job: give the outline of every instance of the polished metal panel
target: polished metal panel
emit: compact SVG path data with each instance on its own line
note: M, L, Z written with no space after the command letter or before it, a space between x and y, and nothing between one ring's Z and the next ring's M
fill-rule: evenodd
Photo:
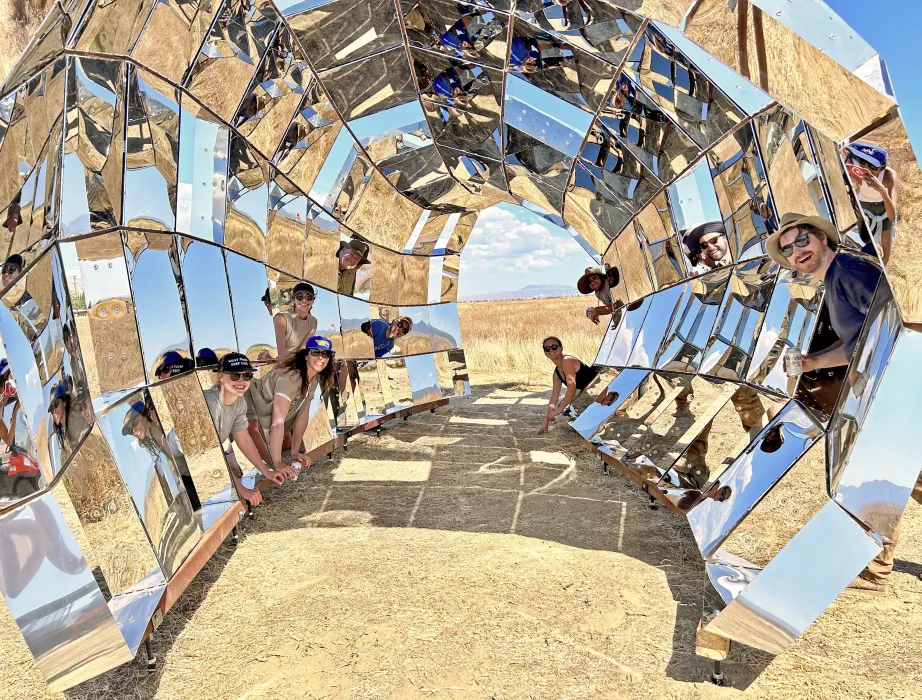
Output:
M453 58L502 68L506 63L507 51L508 16L490 11L489 5L494 3L481 3L488 7L446 0L403 0L399 3L407 38L411 45ZM503 9L509 11L507 4Z
M391 354L412 355L432 352L435 348L433 346L433 328L430 324L430 306L402 306L397 310L397 315L409 317L412 321L411 332L399 340ZM389 320L393 321L397 317L392 315Z
M385 399L379 375L376 361L356 362L358 379L361 390L366 421L385 414Z
M429 323L431 327L432 345L434 352L462 347L460 320L457 303L448 303L429 306Z
M391 411L412 406L414 402L413 397L413 391L410 381L407 365L404 358L391 358L377 361L380 376L387 381L387 391L386 395L388 399L387 410Z
M653 295L646 316L628 360L627 365L636 367L653 368L661 346L665 333L681 310L681 306L687 288L683 285L678 285L664 290Z
M213 115L188 97L182 96L179 131L178 180L176 190L176 230L207 241L223 244L226 214L228 157L230 130Z
M169 234L128 232L124 234L125 251L144 360L148 381L153 382L156 378L156 370L162 364L165 353L173 351L187 358L192 356L191 347L183 299L180 295L179 259L177 237Z
M284 176L276 174L269 187L269 206L267 226L266 263L299 278L304 275L304 255L308 218L312 207L306 195Z
M174 458L170 443L176 440L175 431L168 431L161 421L150 394L145 390L133 394L125 401L114 407L99 419L99 425L118 466L119 471L151 540L165 576L171 577L203 533L194 517L190 501Z
M246 3L224 2L198 55L185 78L184 87L216 114L226 121L232 119L257 68L270 43L278 24L278 16L273 4L267 0Z
M196 356L204 348L214 350L219 356L229 351L236 351L237 345L226 270L221 248L203 242L183 237L179 241L180 268L182 276L185 303L193 350Z
M275 334L272 320L271 301L268 305L265 300L269 292L269 284L264 265L241 255L225 250L224 252L237 340L237 351L244 353L252 360L260 359L259 355L264 351L269 352L269 359L274 358L276 354Z
M627 366L653 298L650 296L641 301L632 303L625 308L618 326L617 334L611 342L611 350L606 358L597 357L598 364L616 367Z
M125 63L97 58L68 57L67 70L66 126L64 133L64 144L61 205L62 234L67 236L105 230L115 227L121 219L123 179L125 96Z
M781 270L772 291L771 299L765 313L746 376L747 382L791 396L797 381L796 377L790 378L785 374L782 362L782 355L786 347L794 347L806 354L812 336L822 296L822 288L817 282L795 276L790 270Z
M176 187L180 122L178 90L148 71L128 67L127 113L123 209L122 214L122 225L153 230L174 230L176 226L177 191Z
M343 347L341 359L374 359L374 344L371 337L363 330L363 326L370 322L371 310L368 302L345 296L339 296L339 312L341 320Z
M63 482L92 549L93 560L100 567L110 594L116 597L136 587L144 580L151 585L166 582L155 553L111 452L98 426L94 426L91 432L76 453L64 476Z
M794 537L768 565L736 597L720 614L707 625L707 630L774 654L784 652L880 550L878 543L863 530L860 525L835 503L829 502Z
M187 0L167 0L163 2L150 3L152 8L139 38L130 52L133 58L174 83L179 84L198 52L216 14L222 4L217 0L206 0L202 2L191 2ZM101 9L97 3L96 12Z
M418 405L440 400L442 395L440 389L434 355L428 354L412 356L405 358L406 367L411 388L413 405Z
M417 98L413 83L410 65L406 51L401 46L321 72L320 77L333 103L346 121L370 115Z
M61 243L60 248L67 275L72 308L78 309L75 321L82 354L86 359L87 381L93 398L132 388L144 383L145 377L134 304L124 253L121 235L116 232L72 242Z
M231 136L229 151L227 193L227 207L224 242L227 247L256 260L264 261L266 257L266 246L268 234L269 198L269 179L268 164L239 137Z
M699 372L729 379L742 380L746 377L749 364L759 337L765 312L778 275L778 265L764 258L734 266L723 302L713 329L713 334L706 347Z
M341 356L343 352L343 346L342 325L338 300L339 295L323 289L315 288L316 298L311 313L317 320L317 334L327 337L332 342L334 351Z
M827 447L830 493L836 502L881 536L894 540L903 510L919 474L910 419L916 409L915 374L911 369L922 338L916 330L901 329L896 310L885 289L880 289L876 295L882 303L873 308L857 349L829 429Z
M590 439L603 428L604 424L615 411L634 393L650 373L647 371L636 369L624 369L608 384L604 391L604 396L600 391L601 401L595 401L584 410L570 426L586 439Z
M822 428L805 409L795 402L790 402L731 465L703 494L702 500L688 512L688 521L703 557L711 555L732 532L735 527L822 434Z
M130 661L132 657L86 561L53 493L48 493L10 513L0 516L0 555L4 574L0 578L0 590L52 693L62 690L123 663Z

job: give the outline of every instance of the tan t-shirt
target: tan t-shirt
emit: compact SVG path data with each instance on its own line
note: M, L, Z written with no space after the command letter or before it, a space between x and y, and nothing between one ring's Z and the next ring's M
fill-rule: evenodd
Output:
M203 392L221 444L224 445L234 433L247 429L247 405L242 396L233 403L227 406L221 398L219 386L213 386Z
M290 353L294 353L301 349L306 341L310 336L315 334L318 324L317 319L308 313L307 319L302 319L291 311L282 311L278 313L286 319L285 350Z
M311 398L317 385L317 378L312 379L306 396L302 396L300 392L301 381L296 371L277 367L261 378L257 378L252 381L246 395L249 413L247 418L255 418L265 430L269 430L271 426L272 410L275 395L281 395L291 401L285 423L286 430L290 430L298 413L305 402Z

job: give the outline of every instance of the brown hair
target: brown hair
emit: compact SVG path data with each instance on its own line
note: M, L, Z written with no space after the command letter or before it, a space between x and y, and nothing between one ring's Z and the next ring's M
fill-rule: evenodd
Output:
M548 340L554 340L559 344L562 349L563 345L562 341L558 337L554 336L549 336L542 340L542 348L543 350L543 346L547 341Z
M796 227L801 231L812 234L820 239L825 239L828 246L831 250L837 250L838 244L830 238L827 235L823 230L810 224L802 224Z
M292 371L297 373L301 381L300 392L302 396L306 396L309 388L310 382L308 371L307 358L310 350L302 348L297 352L291 355L280 363L280 368L287 371ZM318 379L322 391L327 391L333 384L335 372L333 365L335 357L331 356L326 366L318 375Z

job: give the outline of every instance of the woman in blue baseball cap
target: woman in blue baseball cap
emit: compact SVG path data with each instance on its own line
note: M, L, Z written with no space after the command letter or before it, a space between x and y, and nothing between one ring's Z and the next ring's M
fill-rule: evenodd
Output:
M286 478L296 478L297 472L282 460L283 443L286 432L292 434L292 449L301 449L309 418L308 411L311 400L318 385L324 392L332 386L334 379L333 359L335 354L330 339L316 335L308 338L303 348L288 357L263 377L253 380L245 396L247 403L247 415L251 434L255 432L262 438L266 432L269 436L268 442L270 465ZM309 466L310 461L306 453L299 452L297 456L303 467Z
M881 260L885 265L889 260L892 242L896 237L896 223L898 198L896 173L888 164L889 155L886 149L870 143L857 141L844 147L842 153L848 175L853 187L856 199L863 213L865 222L860 228L860 234L866 245L864 251L869 254L876 254L872 241L877 241L881 248Z

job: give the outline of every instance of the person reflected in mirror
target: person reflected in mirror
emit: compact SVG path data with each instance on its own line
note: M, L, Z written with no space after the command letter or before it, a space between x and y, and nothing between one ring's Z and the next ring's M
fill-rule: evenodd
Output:
M828 308L831 325L839 339L826 349L802 356L802 368L805 373L814 370L848 365L854 352L857 341L881 277L880 269L864 258L839 250L839 235L832 223L820 216L807 216L795 213L787 213L782 217L779 229L766 240L766 248L771 258L780 265L823 283L825 287L824 302Z
M465 85L461 75L455 66L451 66L435 77L431 84L436 97L448 104L464 107L469 106L472 99L469 88L470 87Z
M683 246L692 265L691 272L693 276L706 273L714 269L732 264L732 257L725 227L722 222L715 221L700 224L686 231L682 236Z
M318 321L311 313L316 297L316 292L311 284L304 282L299 282L292 291L292 305L290 310L279 311L273 318L275 332L278 360L283 361L302 347L307 339L316 333Z
M216 373L216 384L203 392L221 445L231 469L231 475L239 495L254 505L259 505L262 500L260 490L247 488L242 481L243 473L230 446L231 439L253 466L270 482L280 485L284 480L284 476L266 464L248 430L247 403L244 397L252 382L256 370L245 355L238 353L228 353L219 360L212 371Z
M620 320L621 308L615 309L616 302L613 298L613 291L620 282L620 274L617 268L611 267L606 270L598 266L591 266L586 268L584 273L579 279L576 286L581 294L586 295L592 292L601 304L586 308L586 315L594 324L599 325L601 316L608 315L613 315L613 322L616 326Z
M53 434L57 437L61 450L69 452L76 448L80 440L89 429L93 418L92 409L87 397L74 396L72 378L65 377L53 387L50 393L50 403L48 411L51 417Z
M564 353L562 341L558 337L550 336L542 340L542 348L545 355L556 366L552 378L552 391L543 425L538 431L539 435L548 432L550 422L562 414L575 419L579 414L572 402L598 377L598 370L593 366L584 364L580 359ZM563 385L567 388L562 399L558 402Z
M21 214L21 201L22 191L16 194L7 210L3 226L8 230L10 239L14 237L17 229L23 222Z
M337 252L338 268L338 292L342 294L353 295L355 291L357 272L359 268L370 263L369 252L369 244L357 238L353 238L348 241L341 242Z
M260 299L270 315L271 317L274 312L274 307L273 302L271 296L271 291L268 286Z
M396 341L412 332L413 320L407 316L401 316L391 321L380 319L373 319L361 324L361 331L373 339L375 357L379 358L393 351Z
M183 357L179 352L173 351L169 351L164 354L162 359L155 371L155 376L157 380L163 380L195 368L195 362L189 358Z
M881 249L881 261L885 266L889 260L893 241L896 239L896 226L898 199L897 176L894 170L888 166L889 155L886 149L866 142L855 142L846 146L841 152L849 178L853 186L855 197L862 211L865 221L861 222L859 233L865 245L862 251L871 255L877 254L872 241L879 242Z
M283 461L282 456L285 435L291 432L292 458L305 467L310 465L310 459L303 447L303 442L309 419L309 407L318 385L323 393L329 391L335 381L333 360L335 355L330 339L319 335L308 338L303 348L288 357L263 377L254 379L246 393L248 428L258 448L268 433L268 454L262 455L269 465L287 479L297 479L297 472L289 462Z
M20 410L17 388L12 380L10 367L7 359L3 357L0 361L0 438L9 447L13 447L16 431L16 425Z
M216 353L211 348L204 347L197 352L195 363L197 368L206 368L216 366L218 363L218 359Z
M512 39L509 57L509 69L513 71L528 74L534 74L540 71L567 65L576 61L570 44L560 42L543 33L536 36L517 36Z
M619 391L609 391L607 387L596 397L595 402L608 407L614 405L620 397Z
M185 461L185 457L175 430L171 429L168 434L164 429L150 395L144 400L139 400L131 404L123 419L122 436L134 436L137 441L138 446L146 450L156 465L155 470L165 493L174 496L185 490L194 509L201 506ZM184 483L180 488L179 480Z

